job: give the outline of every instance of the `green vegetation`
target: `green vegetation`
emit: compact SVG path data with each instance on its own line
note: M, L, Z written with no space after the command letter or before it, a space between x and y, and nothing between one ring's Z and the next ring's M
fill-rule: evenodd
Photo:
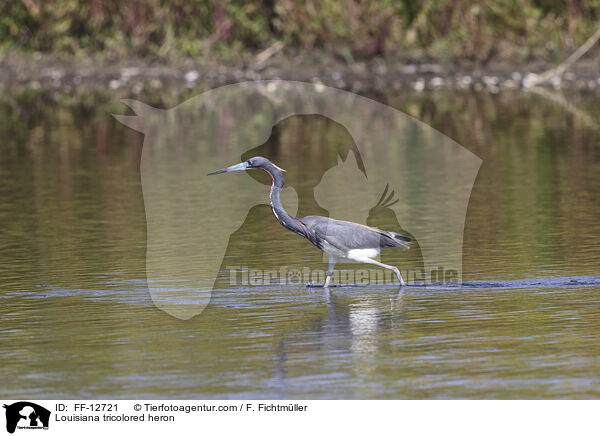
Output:
M597 27L600 17L600 0L498 0L473 2L466 0L413 0L400 2L391 0L326 0L301 2L292 0L130 0L123 2L115 0L3 0L0 10L0 54L18 50L48 52L71 56L99 55L116 59L134 55L147 58L206 57L231 58L247 53L255 54L281 40L285 50L303 51L317 49L348 60L380 56L431 56L444 60L461 59L484 61L494 58L521 58L558 57L582 43Z

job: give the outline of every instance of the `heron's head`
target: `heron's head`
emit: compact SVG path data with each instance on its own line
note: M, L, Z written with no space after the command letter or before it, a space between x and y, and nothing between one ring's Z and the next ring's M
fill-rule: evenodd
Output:
M266 170L270 172L274 168L281 171L286 171L277 166L267 159L263 157L258 156L249 159L246 161L226 168L209 173L208 175L213 175L227 172L244 170L257 169L262 169Z

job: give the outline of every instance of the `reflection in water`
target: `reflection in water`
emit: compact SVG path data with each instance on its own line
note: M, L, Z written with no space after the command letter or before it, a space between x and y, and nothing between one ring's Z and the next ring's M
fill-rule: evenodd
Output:
M202 315L183 322L155 308L145 284L146 225L138 170L142 137L113 121L108 110L99 111L84 105L70 107L33 94L0 97L0 131L4 140L0 146L0 320L3 392L6 397L67 398L596 398L599 394L600 240L600 174L599 133L537 96L506 93L500 95L437 93L388 97L390 103L441 130L484 159L469 205L464 241L464 286L398 288L382 285L309 289L301 285L234 286L222 270L211 302ZM326 171L355 156L346 135L330 122L309 116L289 118L256 153L281 160L298 198L298 215L330 213L331 204L323 205L311 194ZM322 265L321 253L277 224L267 204L256 206L230 240L226 260L262 269L276 265ZM370 225L402 229L403 217L391 215L375 200L366 206ZM318 154L320 141L339 141L340 149L326 156ZM596 96L579 96L580 104L593 114L599 110ZM382 256L387 263L402 263L395 252L389 251Z

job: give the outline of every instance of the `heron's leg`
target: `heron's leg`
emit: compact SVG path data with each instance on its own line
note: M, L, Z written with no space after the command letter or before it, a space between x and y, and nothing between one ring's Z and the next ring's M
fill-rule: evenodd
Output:
M405 283L402 277L398 268L394 266L382 263L370 258L362 258L361 257L360 262L372 264L391 270L394 272L400 283L402 287L403 285L404 287Z
M329 257L329 265L326 280L324 286L324 287L328 287L330 282L331 276L336 263L337 263L338 258L337 257L330 254Z

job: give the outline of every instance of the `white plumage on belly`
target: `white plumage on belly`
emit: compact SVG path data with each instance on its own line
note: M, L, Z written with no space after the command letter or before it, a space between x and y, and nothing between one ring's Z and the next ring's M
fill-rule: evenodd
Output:
M347 255L348 259L360 262L366 258L373 258L379 255L381 249L373 248L367 248L365 249L353 249L349 250Z

